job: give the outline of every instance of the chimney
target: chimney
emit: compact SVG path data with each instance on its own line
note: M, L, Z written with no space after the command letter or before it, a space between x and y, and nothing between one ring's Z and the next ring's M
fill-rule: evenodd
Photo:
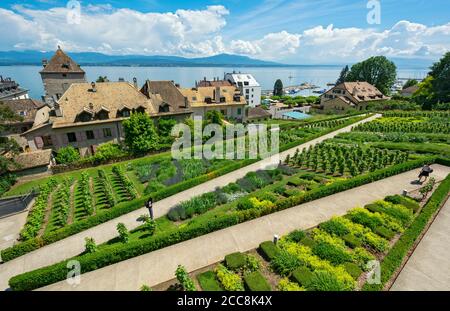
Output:
M138 89L138 86L137 79L135 76L133 79L133 84L136 89Z
M60 106L58 102L55 101L54 104L54 109L56 117L62 117L62 111Z
M46 67L48 63L47 59L43 59L42 62L43 67L45 68Z
M215 89L215 101L216 103L220 103L220 99L221 95L220 88L218 85Z

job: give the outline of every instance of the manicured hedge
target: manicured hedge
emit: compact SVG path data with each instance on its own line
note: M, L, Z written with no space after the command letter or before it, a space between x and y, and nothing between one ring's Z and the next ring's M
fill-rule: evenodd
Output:
M204 291L224 291L215 274L213 271L208 271L203 273L202 273L197 276L198 281L201 287Z
M366 174L344 181L335 183L329 186L316 189L309 193L279 201L276 205L267 208L238 211L217 218L207 222L185 227L184 228L146 239L136 241L126 244L117 245L105 251L75 257L80 261L83 273L87 272L128 259L171 245L209 233L218 230L274 212L352 188L419 167L426 163L431 163L435 161L436 157L429 157L389 167ZM10 285L13 290L30 290L45 286L65 279L67 274L66 261L25 273L11 278Z
M255 272L250 273L245 276L244 279L245 284L250 291L271 291L271 287L267 281L264 277L259 271L255 271Z
M343 265L345 269L355 280L359 278L363 271L361 270L357 264L351 262L347 262L343 264Z
M400 195L392 195L394 196L389 196L385 198L385 201L396 204L400 204L410 209L415 213L419 210L420 206L419 204L411 199L408 198Z
M371 291L378 291L383 289L385 285L393 276L400 267L405 257L413 246L426 227L430 220L445 202L449 196L450 188L450 175L448 175L444 181L440 184L433 194L428 202L423 208L421 212L413 221L409 228L405 231L397 242L382 261L381 266L381 284L365 284L362 290Z
M237 252L225 256L225 263L228 269L235 270L242 268L246 265L247 261L246 255L239 252Z
M307 267L303 266L302 266L298 268L292 273L292 279L298 283L300 285L304 287L308 287L310 284L312 280L314 275L312 271L310 271Z
M267 241L260 244L259 249L265 259L269 261L273 260L278 254L279 252L279 248L271 241Z

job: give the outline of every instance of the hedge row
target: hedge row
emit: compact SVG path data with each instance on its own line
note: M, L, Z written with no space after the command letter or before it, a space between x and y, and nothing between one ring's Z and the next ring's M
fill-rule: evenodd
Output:
M32 251L88 229L138 209L142 207L151 195L154 202L158 201L185 190L215 178L251 164L257 162L257 159L249 159L236 163L215 171L183 182L166 188L153 194L145 196L139 199L128 202L124 202L104 212L67 226L58 230L16 245L1 251L1 257L3 262L9 261ZM284 151L339 129L347 126L351 124L370 117L372 115L366 115L356 120L349 118L349 122L339 127L320 132L304 139L290 143L281 147L280 152Z
M254 209L239 211L199 223L146 239L136 241L126 244L119 244L105 251L91 254L87 254L76 257L80 262L82 269L82 274L91 271L125 260L168 246L241 223L264 215L295 206L302 203L323 197L407 171L421 166L426 163L431 163L435 161L436 157L429 157L424 159L412 161L383 169L348 180L336 183L329 186L318 188L309 193L300 195L279 201L276 205L262 209ZM11 278L9 282L11 289L16 290L31 290L45 286L65 279L67 275L66 261L25 273Z
M395 273L400 267L404 259L426 227L430 220L445 202L449 195L450 189L450 175L448 175L444 181L440 184L433 194L428 202L424 207L421 212L414 220L410 226L402 235L395 245L388 253L383 260L381 264L381 284L365 284L362 290L371 291L382 291L388 281L389 282Z

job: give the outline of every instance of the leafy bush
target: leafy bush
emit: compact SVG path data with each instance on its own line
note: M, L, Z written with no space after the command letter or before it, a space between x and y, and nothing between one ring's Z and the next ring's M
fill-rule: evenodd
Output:
M301 244L308 247L313 248L315 245L315 241L311 238L309 236L305 236L302 240L301 238L300 244Z
M331 234L334 234L341 237L349 233L349 231L345 225L337 221L333 218L332 219L323 223L321 223L319 227L323 230Z
M352 255L352 261L357 264L360 268L366 269L366 266L369 261L374 260L375 260L375 256L373 255L364 248L360 247L358 247L353 250Z
M344 239L345 244L351 248L361 247L362 243L358 238L351 234L347 234L342 237L343 241Z
M98 249L94 239L92 238L85 238L85 253L93 253L97 251Z
M59 164L67 164L75 162L80 160L81 158L79 151L72 146L66 146L68 147L63 147L59 149L56 157L56 162Z
M189 276L184 266L178 265L177 269L176 270L175 275L178 281L182 286L185 291L196 291L196 289L193 281Z
M320 270L316 270L310 283L308 287L309 290L320 291L346 291L354 289L349 287L341 281L332 273L328 271Z
M128 230L124 224L122 223L118 223L116 229L117 227L118 235L119 233L119 238L122 243L128 243L129 241L129 234Z
M302 265L301 264L300 260L293 255L284 250L281 250L275 257L271 262L271 267L279 274L283 276L286 276L293 272L296 268L297 268Z
M304 238L306 237L306 235L304 231L300 230L295 230L288 234L287 238L293 241L298 243L299 242Z
M360 269L358 265L357 265L353 263L347 262L343 264L343 265L345 269L354 279L358 279L361 274L362 274L362 270Z
M318 242L313 248L313 253L319 257L323 259L327 260L336 265L342 264L343 263L352 259L351 256L344 248L324 242Z
M250 291L271 291L271 287L267 281L262 274L258 271L254 271L245 275L244 280L245 284Z
M216 274L212 271L207 271L203 273L202 273L197 276L197 279L201 287L204 291L223 291L223 289L221 285L217 279Z
M81 196L81 200L80 201L83 208L87 216L88 215L92 215L94 212L94 206L93 206L90 182L90 177L87 172L85 172L85 171L81 173L81 177L78 181L78 188Z
M126 156L127 152L123 150L121 146L117 144L111 143L106 143L98 146L95 153L91 158L92 161L98 163L103 163L108 161L114 159Z
M389 196L385 198L385 201L390 202L394 204L399 204L404 206L411 210L415 213L419 210L420 206L418 203L411 199L400 195L392 195L394 196Z
M266 260L271 261L277 256L279 252L279 248L271 241L267 241L260 244L259 249L262 254L262 255Z
M122 167L117 165L112 167L112 171L117 177L127 193L131 200L132 199L136 199L138 195L136 189L134 185L125 173L125 172Z
M305 289L301 287L297 284L293 282L290 282L288 278L283 278L279 283L277 287L278 290L281 291L305 291Z
M295 280L300 286L307 287L310 285L314 275L307 267L301 266L293 271L292 276L293 280Z
M243 283L241 277L237 274L234 273L230 271L224 266L220 264L215 268L215 270L217 277L226 291L243 291L244 289Z
M395 236L395 232L383 226L376 228L375 233L386 239L390 240Z
M232 270L237 270L244 267L247 263L247 260L246 255L239 252L237 252L225 256L225 261L226 267Z

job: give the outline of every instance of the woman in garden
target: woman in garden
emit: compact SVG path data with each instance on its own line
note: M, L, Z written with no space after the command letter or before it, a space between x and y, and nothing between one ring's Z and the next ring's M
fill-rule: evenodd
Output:
M433 169L427 164L425 165L424 165L418 177L419 177L419 182L423 182L422 181L423 176L425 178L424 181L426 181L431 173L433 172Z

